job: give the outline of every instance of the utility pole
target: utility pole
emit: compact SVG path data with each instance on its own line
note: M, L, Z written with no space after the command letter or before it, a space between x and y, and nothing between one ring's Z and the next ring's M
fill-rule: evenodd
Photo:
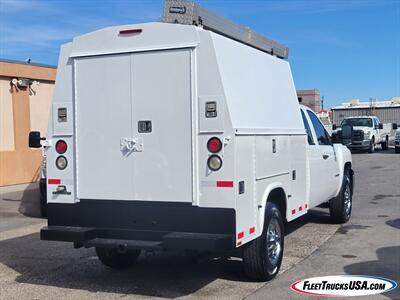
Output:
M324 96L322 96L321 99L321 110L325 109L324 108Z

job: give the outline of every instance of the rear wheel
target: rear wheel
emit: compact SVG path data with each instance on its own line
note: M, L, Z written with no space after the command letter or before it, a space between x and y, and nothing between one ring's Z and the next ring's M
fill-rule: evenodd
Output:
M249 277L261 281L265 281L273 279L279 271L283 257L284 243L284 230L282 217L278 208L274 203L267 202L263 232L261 236L245 245L243 251L243 261L245 274Z
M350 175L349 170L345 170L345 173L343 179L341 190L338 196L330 201L329 209L331 218L333 219L335 223L346 223L350 218L352 210L352 191Z
M395 151L396 153L400 153L400 147L395 147Z
M99 259L103 264L111 268L118 269L126 268L131 266L135 263L138 258L140 254L140 250L129 250L122 253L117 250L119 249L111 248L106 248L96 247L96 252Z

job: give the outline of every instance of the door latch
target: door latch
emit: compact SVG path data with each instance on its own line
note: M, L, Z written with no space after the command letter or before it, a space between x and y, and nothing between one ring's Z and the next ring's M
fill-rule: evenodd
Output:
M52 194L57 195L71 195L71 192L68 192L66 186L64 185L58 185L55 192L54 190L52 193Z
M143 138L139 137L133 138L127 138L125 137L120 139L120 151L124 153L122 154L127 154L133 152L142 152L143 150Z

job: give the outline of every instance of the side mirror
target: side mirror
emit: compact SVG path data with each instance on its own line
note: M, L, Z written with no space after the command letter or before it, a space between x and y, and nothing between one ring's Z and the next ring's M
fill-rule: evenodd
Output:
M32 148L40 148L42 147L41 142L41 140L45 140L47 138L43 137L40 137L40 132L38 131L31 131L29 134L29 147Z
M398 128L398 125L395 123L392 124L392 129L395 130L399 129Z
M352 143L353 131L353 126L351 125L343 125L342 128L342 144L347 145Z
M333 130L336 130L337 129L337 125L335 124L333 124L332 127Z
M383 124L381 123L379 123L378 127L379 129L383 129Z

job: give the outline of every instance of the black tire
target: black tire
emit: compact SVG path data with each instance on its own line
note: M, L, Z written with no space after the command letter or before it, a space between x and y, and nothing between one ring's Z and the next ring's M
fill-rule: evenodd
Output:
M261 281L267 281L273 279L278 273L282 262L284 246L284 227L281 214L277 206L273 203L267 202L265 215L264 228L261 236L245 245L243 251L243 258L244 272L249 278ZM270 225L280 229L279 252L272 261L271 261L267 248L267 231Z
M373 137L370 142L369 148L368 149L368 153L373 153L375 150L375 141Z
M40 199L40 213L42 217L46 218L47 216L47 194L46 187L47 189L46 182L46 181L41 179L39 183Z
M386 141L381 144L382 150L388 150L388 139L386 136Z
M400 147L395 147L395 151L396 153L400 153Z
M352 188L351 184L350 174L349 170L345 170L341 189L339 195L335 198L330 201L329 209L331 218L336 223L342 224L347 222L350 219L352 210Z
M129 250L123 253L119 252L117 248L108 248L96 247L96 252L99 259L105 266L116 269L120 269L127 268L133 265L137 260L140 254L141 250Z

